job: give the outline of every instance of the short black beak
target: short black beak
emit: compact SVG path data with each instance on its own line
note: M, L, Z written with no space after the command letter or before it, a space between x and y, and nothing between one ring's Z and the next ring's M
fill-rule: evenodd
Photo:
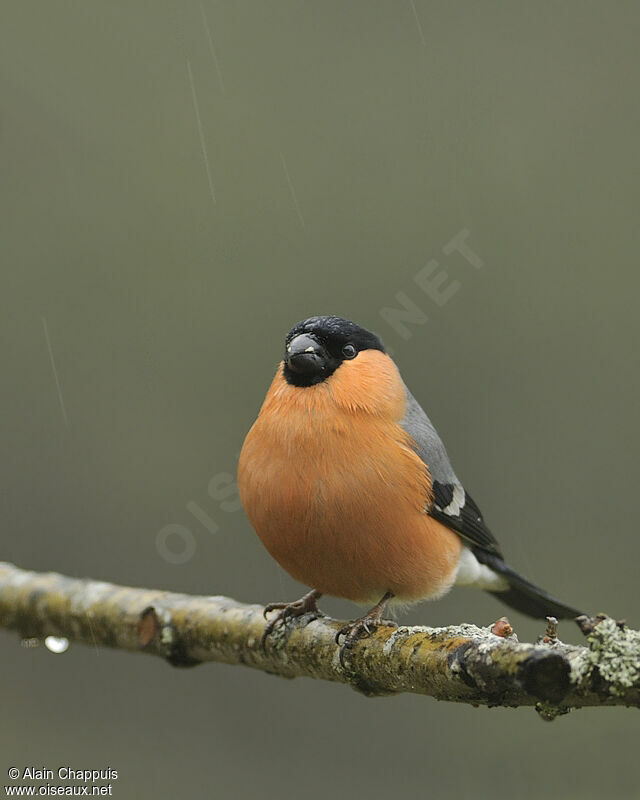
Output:
M286 348L285 359L288 368L293 372L297 374L310 377L314 375L318 375L323 372L326 366L327 353L319 342L314 338L306 334L301 334L293 338Z

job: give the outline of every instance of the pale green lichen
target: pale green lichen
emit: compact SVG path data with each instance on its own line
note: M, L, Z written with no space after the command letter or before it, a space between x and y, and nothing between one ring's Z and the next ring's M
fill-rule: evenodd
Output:
M403 642L409 636L414 634L415 630L406 626L400 626L394 630L384 643L383 648L383 653L385 656L389 656L393 649Z
M571 680L574 684L578 684L590 677L596 667L603 679L609 684L609 694L620 697L628 690L640 684L640 633L617 623L614 619L607 617L597 623L587 638L589 649L577 659L572 660Z
M164 648L169 648L174 644L175 636L170 613L168 609L156 606L154 609L156 616L160 624L160 641Z
M559 716L568 714L570 709L565 706L559 706L551 704L547 702L536 702L535 709L542 720L550 722L555 720Z

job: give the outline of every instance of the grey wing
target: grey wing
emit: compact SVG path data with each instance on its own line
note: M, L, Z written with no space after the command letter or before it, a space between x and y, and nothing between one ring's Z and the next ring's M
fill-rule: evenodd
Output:
M429 418L405 385L406 395L406 411L400 425L410 437L415 450L425 465L431 477L433 495L426 508L426 512L454 531L475 548L501 556L499 546L495 538L485 523L478 507L459 481L452 467L443 443Z

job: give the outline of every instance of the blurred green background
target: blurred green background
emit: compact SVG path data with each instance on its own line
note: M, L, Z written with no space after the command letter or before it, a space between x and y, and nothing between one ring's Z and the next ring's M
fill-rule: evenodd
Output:
M638 273L640 10L636 3L380 2L5 2L0 13L2 121L1 459L3 559L29 568L256 602L296 598L301 591L266 554L232 498L210 497L209 481L224 484L280 357L283 336L295 321L315 313L337 313L375 330L392 350L406 381L437 424L459 475L479 503L513 565L570 603L640 623L637 582L640 547L633 504L638 482ZM22 647L14 635L1 632L2 765L118 769L114 798L428 796L439 798L637 798L638 713L589 709L545 725L533 711L471 709L413 696L368 701L344 687L302 680L287 682L249 670L213 665L178 671L153 658L73 646L64 656ZM402 619L423 624L490 623L505 611L494 598L460 588L440 602L416 608ZM417 286L414 276L433 258L461 287L440 307ZM380 312L399 305L398 293L429 318L403 337ZM480 270L442 248L462 229L484 264ZM510 613L521 640L537 636L542 625ZM356 607L329 599L322 607L341 617L354 616ZM565 622L560 635L573 642L581 637Z

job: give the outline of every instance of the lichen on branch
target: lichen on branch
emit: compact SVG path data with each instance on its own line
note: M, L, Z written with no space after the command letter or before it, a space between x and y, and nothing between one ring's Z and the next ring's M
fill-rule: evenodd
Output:
M469 624L437 628L383 626L353 646L342 667L334 637L344 623L325 617L312 619L310 614L276 627L263 648L259 643L266 624L262 606L244 604L222 596L194 596L117 585L53 573L37 573L0 562L0 627L15 631L24 639L41 640L49 636L66 637L69 641L158 655L174 666L190 666L209 661L247 666L284 677L308 677L346 684L370 697L409 692L476 706L534 706L545 720L577 707L622 705L640 707L640 633L606 616L579 619L587 643L581 646L563 644L557 637L557 624L552 619L537 644L520 643L505 617L486 629Z

